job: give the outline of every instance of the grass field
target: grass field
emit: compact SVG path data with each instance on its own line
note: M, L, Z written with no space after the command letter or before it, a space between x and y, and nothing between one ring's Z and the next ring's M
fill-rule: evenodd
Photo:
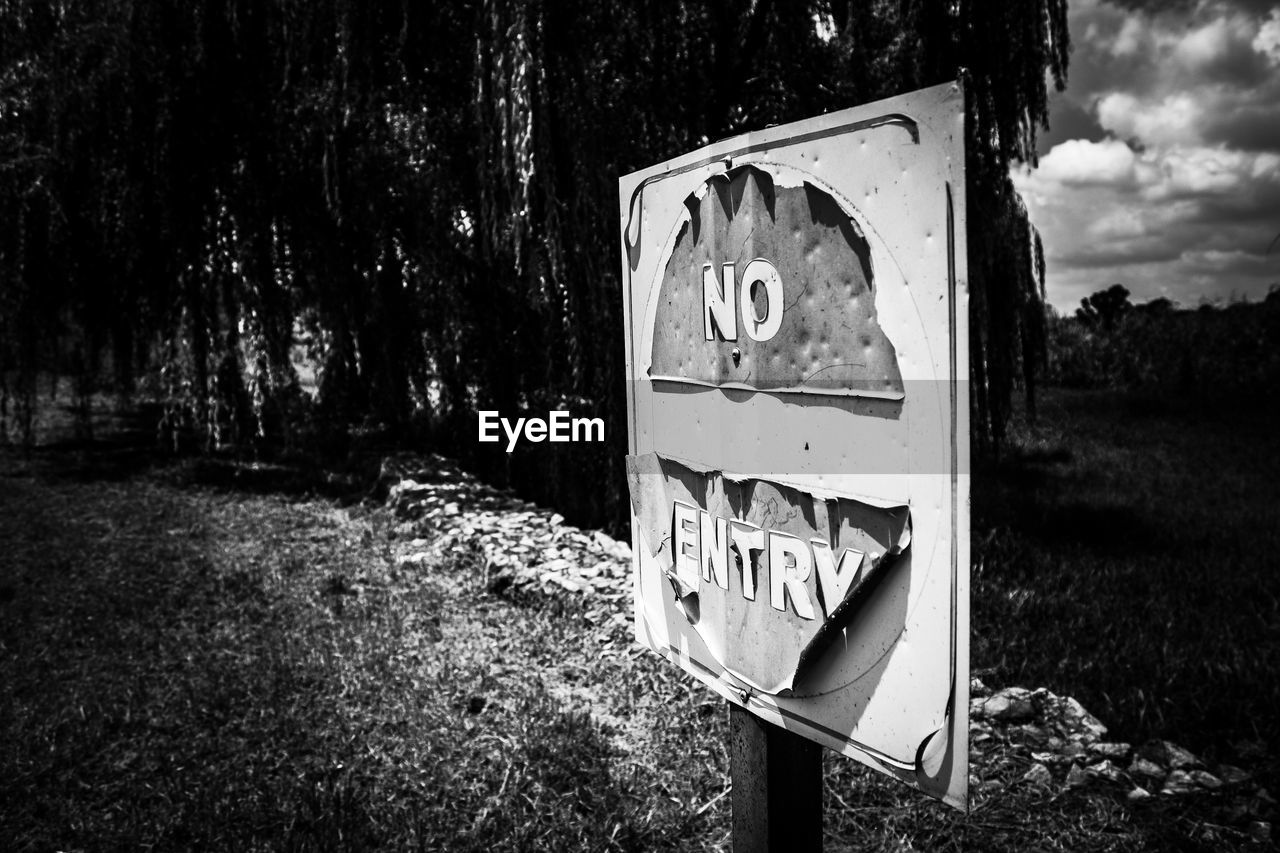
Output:
M1113 727L1113 736L1138 742L1160 735L1227 762L1244 761L1280 745L1280 504L1280 433L1275 415L1264 411L1215 409L1121 393L1056 391L1047 397L1037 426L1016 423L1011 444L1000 464L975 475L974 660L993 684L1044 684L1074 695Z
M65 448L0 456L0 848L8 850L704 850L729 846L725 705L662 661L631 646L628 622L577 598L487 593L475 557L464 553L422 568L390 560L389 514L360 504L341 509L322 496L326 480L276 479L277 489L211 474L207 465ZM1277 621L1274 571L1277 440L1262 415L1180 411L1107 394L1051 394L1039 427L1019 426L999 467L979 474L975 500L974 666L989 683L1040 686L1079 698L1122 739L1167 738L1257 773L1275 791ZM937 805L843 758L825 762L827 847L832 850L1256 850L1226 791L1127 803L1123 789L1045 790L1005 778L977 793L969 816Z

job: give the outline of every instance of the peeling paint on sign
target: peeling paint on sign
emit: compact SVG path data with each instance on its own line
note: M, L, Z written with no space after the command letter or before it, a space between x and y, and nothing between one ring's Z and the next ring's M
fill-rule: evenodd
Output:
M798 186L777 185L768 167L741 166L711 178L684 201L689 213L667 262L658 295L650 372L651 377L764 390L823 393L874 392L900 398L903 388L894 348L876 321L870 246L851 217L831 195L808 181Z
M632 496L636 639L750 711L963 808L967 804L968 574L968 364L964 213L963 92L947 85L721 142L621 179L620 223L628 379L628 482Z
M653 454L627 459L631 499L645 550L658 559L690 624L725 670L753 689L770 695L794 690L806 663L815 659L837 633L846 628L857 607L910 546L911 530L909 507L877 507L846 498L820 497L798 489L761 480L735 479L720 472L700 472Z

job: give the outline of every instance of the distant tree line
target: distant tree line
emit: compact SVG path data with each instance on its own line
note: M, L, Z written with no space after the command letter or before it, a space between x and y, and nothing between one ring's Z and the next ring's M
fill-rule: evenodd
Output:
M617 467L625 443L616 182L619 175L729 135L963 77L968 97L968 210L975 425L984 440L1000 438L1015 385L1031 385L1044 357L1043 252L1007 174L1012 160L1034 161L1036 129L1046 120L1047 80L1062 87L1067 64L1066 0L854 2L850 0L645 0L617 5L571 0L461 0L445 3L339 0L197 0L190 2L0 0L0 401L8 437L24 432L41 375L73 375L81 399L99 388L146 392L164 401L163 432L202 447L292 447L375 429L403 442L430 437L459 452L477 454L474 411L483 407L515 415L563 407L612 424L609 447L583 445L488 461L584 520L617 519L625 508ZM304 391L296 368L303 351L319 366L315 399ZM612 484L589 495L580 483Z
M1046 382L1057 385L1081 388L1110 388L1151 391L1211 403L1273 404L1280 389L1280 284L1261 302L1236 301L1220 306L1206 303L1193 308L1178 307L1166 297L1132 305L1128 289L1117 283L1084 299L1073 316L1050 315Z

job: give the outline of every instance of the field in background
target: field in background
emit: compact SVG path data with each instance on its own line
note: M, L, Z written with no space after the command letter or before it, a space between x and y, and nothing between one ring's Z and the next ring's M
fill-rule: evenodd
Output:
M1037 425L1019 417L1001 462L974 473L974 664L992 685L1044 685L1075 696L1113 728L1113 736L1138 742L1154 736L1170 738L1225 761L1243 761L1280 744L1280 602L1280 432L1275 415L1264 410L1207 406L1190 401L1118 391L1051 390L1043 399Z

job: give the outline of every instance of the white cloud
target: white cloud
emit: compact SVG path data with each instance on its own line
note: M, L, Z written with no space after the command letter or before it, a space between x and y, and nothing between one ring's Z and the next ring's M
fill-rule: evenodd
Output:
M1272 65L1280 65L1280 9L1272 9L1269 19L1262 24L1251 44L1252 48L1257 52L1266 56Z
M1209 0L1164 4L1090 0L1069 5L1073 50L1068 89L1055 106L1055 127L1043 137L1040 171L1021 170L1013 177L1046 244L1048 297L1056 306L1071 308L1083 297L1116 281L1130 288L1136 302L1162 295L1188 304L1236 293L1258 298L1280 279L1280 251L1265 252L1280 230L1280 8L1255 0Z
M1185 71L1198 72L1231 55L1243 46L1248 46L1254 35L1254 26L1249 17L1239 14L1229 14L1209 21L1200 26L1190 28L1180 35L1170 35L1167 42L1171 56Z
M1255 257L1239 249L1227 250L1212 249L1201 251L1188 251L1181 254L1180 259L1200 268L1211 271L1220 269L1231 263L1242 261L1252 263L1256 261Z
M1117 139L1107 139L1096 142L1078 139L1064 142L1056 146L1042 158L1037 174L1046 180L1073 186L1126 184L1134 182L1136 156L1127 144Z
M1109 49L1113 55L1122 57L1137 54L1149 35L1149 31L1137 16L1126 18ZM1095 25L1094 36L1096 37L1097 30Z
M1111 92L1098 101L1096 109L1099 122L1103 128L1123 138L1135 138L1147 144L1164 144L1199 141L1198 122L1200 115L1200 104L1190 93L1180 92L1166 95L1158 100L1142 98L1126 92Z
M1274 177L1276 170L1271 157L1226 149L1197 147L1193 148L1174 148L1151 156L1148 161L1159 168L1162 179L1143 194L1147 199L1155 201L1174 196L1223 194L1242 191L1248 183L1261 178Z
M1141 211L1128 207L1117 207L1107 211L1088 224L1086 236L1096 239L1137 238L1147 234L1151 226L1148 216L1144 216Z
M1086 295L1118 281L1129 287L1138 301L1164 295L1194 304L1203 292L1227 284L1228 289L1257 297L1265 294L1270 283L1280 279L1280 258L1263 258L1268 241L1280 227L1280 154L1245 152L1210 146L1171 146L1135 151L1120 140L1109 139L1094 143L1076 139L1061 143L1041 158L1040 170L1018 169L1013 177L1045 242L1050 274L1048 295L1054 304L1068 309Z
M1272 178L1280 172L1280 153L1268 152L1262 152L1254 158L1251 177L1256 178Z

